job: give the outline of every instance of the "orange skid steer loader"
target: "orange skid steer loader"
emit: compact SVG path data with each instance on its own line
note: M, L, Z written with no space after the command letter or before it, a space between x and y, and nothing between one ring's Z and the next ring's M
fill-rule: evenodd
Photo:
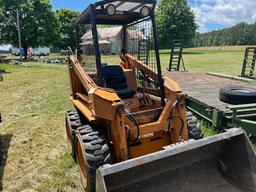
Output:
M71 97L74 107L66 112L66 130L71 153L79 166L82 184L87 192L98 191L187 191L256 191L256 161L255 154L247 137L241 129L231 129L224 133L208 138L204 138L197 118L193 116L191 112L186 111L185 100L186 94L182 92L178 84L162 75L160 61L154 12L156 4L156 0L129 0L125 1L105 0L90 5L76 20L77 42L77 54L69 56L68 70L69 69L72 92ZM114 56L106 56L114 53L120 55L120 64L113 63ZM80 33L86 29L86 33L80 39Z

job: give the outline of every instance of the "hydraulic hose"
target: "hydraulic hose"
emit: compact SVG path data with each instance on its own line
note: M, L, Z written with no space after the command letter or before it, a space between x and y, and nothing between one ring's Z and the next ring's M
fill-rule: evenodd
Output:
M182 133L184 128L185 123L184 123L183 119L179 116L172 116L173 111L176 106L177 106L178 102L178 100L175 100L170 111L170 114L168 118L169 121L168 126L168 131L170 134L170 130L171 126L170 128L171 122L171 120L175 119L175 118L180 120L181 124L180 133L179 131L179 135L180 137Z

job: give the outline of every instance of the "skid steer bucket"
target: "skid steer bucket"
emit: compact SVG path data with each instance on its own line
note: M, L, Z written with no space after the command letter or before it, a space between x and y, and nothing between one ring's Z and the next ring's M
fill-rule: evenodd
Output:
M100 167L97 171L96 189L100 192L111 191L116 191L120 192L125 191L132 192L136 191L143 192L171 191L176 192L225 192L230 191L235 192L242 191L251 192L256 191L256 156L248 138L242 129L231 129L226 132L215 136L203 139L197 141L193 140L179 144L166 147L165 150L113 165L107 165Z

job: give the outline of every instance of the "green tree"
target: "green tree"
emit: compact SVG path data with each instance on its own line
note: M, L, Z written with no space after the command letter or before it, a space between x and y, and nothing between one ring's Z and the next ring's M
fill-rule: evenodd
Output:
M158 29L159 45L162 48L170 48L172 41L176 39L182 39L188 46L195 35L196 30L197 26L195 22L195 15L188 4L187 0L160 0L159 7L157 8L156 19Z
M54 46L59 49L67 49L68 47L75 48L76 44L76 38L75 21L77 17L79 14L79 12L73 10L67 9L59 9L61 10L57 10L55 14L58 22L58 27L59 37L55 43Z
M256 45L256 23L255 23L251 25L250 24L249 38L250 40L249 45Z
M49 0L2 0L1 4L3 13L0 23L1 29L1 37L0 44L10 44L16 47L19 45L18 40L17 28L16 17L16 10L20 11L19 12L22 46L25 52L25 59L27 55L27 49L30 45L32 47L47 46L51 45L58 36L57 29L57 22Z
M242 22L232 27L224 29L220 29L215 31L200 34L198 33L193 40L193 45L196 46L213 46L234 45L255 45L256 43L256 23L254 24L249 24L245 22ZM201 41L199 45L198 42ZM212 41L210 40L213 39Z

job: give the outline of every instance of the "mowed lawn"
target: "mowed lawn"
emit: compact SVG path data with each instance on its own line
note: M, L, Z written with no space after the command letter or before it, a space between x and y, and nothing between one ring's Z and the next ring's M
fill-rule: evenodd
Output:
M4 81L0 83L0 111L3 117L3 125L0 131L2 138L2 147L6 156L4 163L0 171L0 186L3 185L3 190L8 192L17 191L83 191L80 182L78 169L70 156L66 151L66 138L65 131L64 114L66 110L72 107L69 98L70 91L69 84L69 79L66 65L28 63L24 65L14 65L0 64L0 69L5 71L4 77ZM185 63L187 70L194 71L202 73L207 72L217 72L232 75L240 75L244 52L244 47L232 47L230 48L206 48L186 49L184 56ZM163 69L166 69L169 59L169 50L161 50L161 58ZM115 64L119 62L118 56L104 56L102 60Z
M4 167L1 171L3 174L2 180L3 190L8 192L15 191L74 191L83 191L80 184L78 169L75 165L72 159L66 152L66 140L64 124L64 114L66 110L72 107L68 99L70 91L67 69L66 65L51 65L47 64L25 63L27 67L16 65L8 65L0 64L0 68L7 72L4 76L4 81L0 83L0 108L3 118L3 125L1 129L2 141L4 152L7 156Z
M215 72L224 74L229 75L239 76L241 73L243 60L244 58L245 47L215 47L211 48L203 48L185 49L184 54L184 60L185 66L187 71L193 71L201 73L210 72ZM161 52L161 61L163 65L167 67L169 63L169 60L170 56L169 50L164 50L162 51Z
M244 58L245 46L228 46L226 47L212 47L196 48L192 48L184 49L183 57L185 65L186 70L193 71L201 73L210 72L216 72L224 74L229 75L239 76L241 74L243 59ZM170 55L170 50L160 50L160 54L161 60L162 70L166 70L169 65ZM115 64L119 62L119 56L103 56L103 61L108 63ZM181 70L183 69L181 65Z

